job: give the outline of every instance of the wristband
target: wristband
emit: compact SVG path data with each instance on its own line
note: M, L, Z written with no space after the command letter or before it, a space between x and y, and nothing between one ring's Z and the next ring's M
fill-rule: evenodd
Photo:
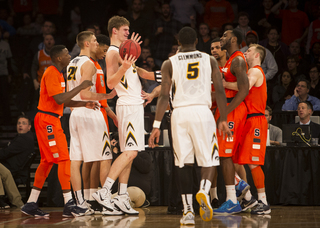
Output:
M159 130L161 123L161 121L154 120L153 124L153 128L158 128Z

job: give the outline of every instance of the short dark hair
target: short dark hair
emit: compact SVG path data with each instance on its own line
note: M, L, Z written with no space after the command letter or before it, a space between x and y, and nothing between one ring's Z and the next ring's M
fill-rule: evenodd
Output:
M65 49L66 49L66 46L62 45L55 45L55 47L54 45L50 51L50 56L53 62L54 62L56 58L60 56L61 52Z
M297 84L300 82L305 82L307 85L307 89L310 90L311 86L310 80L309 82L307 79L302 78L302 79L299 80Z
M211 41L211 44L216 42L220 42L220 38L218 37L217 37Z
M179 31L178 38L179 42L183 45L194 44L197 38L197 34L195 30L192 28L188 26L185 27L184 27Z
M320 66L316 64L311 64L309 68L309 72L310 71L312 70L310 69L317 68L317 71L320 72Z
M241 44L243 39L242 40L242 36L241 32L235 29L233 29L232 32L233 36L237 38L237 42L239 46Z
M20 118L24 118L28 120L28 124L31 125L31 121L30 118L25 115L19 115L17 119L17 123L18 122Z
M100 45L106 45L110 46L110 38L108 36L101 34L100 34L96 36L97 40L97 41L99 44Z
M299 104L304 103L307 105L307 108L312 110L313 113L313 106L311 102L306 100L307 101L303 101L299 102Z
M239 12L238 15L238 19L243 16L246 16L249 20L249 14L247 12L241 11L243 12Z
M267 29L267 34L269 34L271 30L276 30L279 35L280 33L280 32L279 28L275 26L272 26Z
M266 110L268 111L270 116L272 116L272 109L267 105L265 109Z
M289 55L287 58L287 62L289 59L293 59L296 63L299 63L299 59L298 55Z

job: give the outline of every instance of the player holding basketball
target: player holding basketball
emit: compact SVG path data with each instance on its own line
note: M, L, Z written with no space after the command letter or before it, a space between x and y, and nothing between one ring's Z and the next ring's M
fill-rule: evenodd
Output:
M70 133L71 137L70 146L71 172L71 182L76 200L77 206L83 209L83 214L94 213L89 208L83 196L81 189L81 180L80 167L82 163L100 161L100 167L104 172L112 157L110 142L107 126L103 115L100 110L88 110L80 107L78 108L74 108L70 117ZM78 101L87 100L96 101L114 98L116 93L113 90L110 94L100 93L96 93L96 88L95 86L97 69L94 64L90 59L90 53L96 53L98 45L95 35L89 31L82 31L77 36L77 43L81 49L80 55L71 61L67 68L68 90L72 89L85 80L91 80L95 85L82 91L72 99Z
M132 161L137 155L138 151L144 150L145 146L144 139L144 112L143 105L144 101L141 95L141 84L138 76L151 80L155 79L154 73L145 71L139 68L134 65L136 58L132 56L126 56L123 61L119 54L119 47L121 43L128 39L129 33L129 21L123 17L115 16L108 21L108 32L110 37L111 45L108 50L106 57L107 75L107 84L110 89L115 88L119 97L117 101L116 110L118 121L119 141L121 154L113 163L102 189L93 194L94 199L109 211L113 211L114 205L121 209L124 213L132 215L138 214L138 211L131 208L129 196L127 192L127 185L131 169ZM118 195L113 199L115 203L111 202L111 188L117 178L119 178L119 184ZM133 33L131 39L137 42L141 38Z
M264 165L266 146L268 124L266 119L264 116L264 111L266 107L267 95L266 80L265 75L261 67L261 64L264 60L266 53L265 48L257 44L251 44L248 49L244 54L250 68L248 72L248 76L250 89L248 96L244 100L248 110L247 119L241 137L239 151L236 155L234 162L241 165L248 164L258 193L258 205L250 212L253 214L269 214L271 211L270 207L267 202L266 198L264 181L265 177L260 165ZM225 82L226 88L236 90L238 89L236 83ZM243 200L245 204L249 204L250 199L244 199Z
M38 112L35 117L34 123L40 151L41 156L41 160L35 175L34 185L27 202L21 209L24 214L35 216L49 216L49 214L44 212L38 208L37 202L40 192L47 177L54 163L58 164L58 177L62 188L65 206L63 212L63 216L68 217L73 215L80 215L82 212L81 208L76 207L71 195L70 178L70 162L67 142L60 123L60 118L63 114L64 105L71 107L79 107L94 108L97 106L92 102L75 101L70 100L81 91L93 85L91 81L85 80L78 86L65 93L65 83L62 71L69 63L71 58L66 47L62 45L57 45L52 48L50 55L53 65L47 68L41 81L40 100L39 98Z
M208 194L211 186L211 181L219 161L218 146L216 136L216 125L212 114L210 110L211 102L211 79L213 82L216 90L217 102L221 112L220 121L217 128L225 134L232 136L226 122L226 99L218 66L216 60L208 55L196 50L197 34L191 27L183 27L178 34L178 41L182 46L180 52L166 60L162 66L162 80L160 97L158 99L156 114L152 132L149 139L149 147L155 148L155 139L158 144L160 133L159 127L168 104L170 90L174 89L172 102L173 108L171 119L173 146L175 154L175 165L180 167L179 172L180 185L184 210L183 216L179 222L183 225L195 224L194 213L192 203L193 199L192 192L192 165L196 156L198 165L202 167L201 174L200 189L196 196L197 200L200 205L200 216L205 221L210 221L212 218L212 209L210 203Z
M222 72L226 81L236 82L239 89L239 91L229 90L231 89L225 89L228 104L227 109L228 116L227 117L228 125L232 133L232 138L224 139L218 132L219 153L222 170L226 187L226 202L222 204L219 208L212 211L217 214L231 214L241 212L242 209L236 197L235 182L234 178L235 176L235 170L232 158L236 152L237 146L239 141L246 117L247 109L243 101L248 94L249 88L248 78L246 74L247 72L247 66L244 55L239 50L239 46L242 41L242 35L236 30L227 30L221 38L221 48L226 49L230 57L222 70ZM218 108L215 114L215 118L218 119L220 115L219 109Z

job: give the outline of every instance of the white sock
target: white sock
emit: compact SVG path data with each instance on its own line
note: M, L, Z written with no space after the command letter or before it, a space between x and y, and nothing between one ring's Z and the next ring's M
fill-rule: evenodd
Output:
M208 195L211 187L211 181L210 181L207 179L202 179L200 182L200 190L204 190Z
M190 211L194 212L193 207L193 195L191 194L183 194L181 195L184 208L184 213L188 213L186 212Z
M107 178L103 186L103 187L109 189L110 191L112 187L115 181L115 180L112 179L108 177Z
M32 189L28 200L27 203L33 202L36 203L40 194L41 191L40 190Z
M89 200L91 201L95 199L92 197L92 194L96 192L97 190L98 192L98 188L90 188L90 193Z
M265 192L261 193L258 193L258 200L260 200L266 205L268 205L266 198L266 196Z
M245 195L245 197L244 195L245 200L250 201L252 197L251 191L249 190L248 190Z
M90 194L90 189L84 189L83 191L84 195L83 195L85 200L89 200Z
M77 206L79 206L83 204L84 202L84 200L81 190L77 190L79 191L74 191L74 193L76 201Z
M216 198L217 200L218 198L217 191L217 187L213 187L215 188L211 188L210 191L210 197L211 201Z
M66 204L71 198L72 200L72 196L71 191L70 192L64 193L63 194L64 200L64 204Z
M230 200L229 199L235 204L237 203L236 191L235 190L235 185L226 185L226 192L227 198L226 196L226 201Z
M126 193L127 191L127 184L125 183L119 183L118 190L118 195L121 195Z

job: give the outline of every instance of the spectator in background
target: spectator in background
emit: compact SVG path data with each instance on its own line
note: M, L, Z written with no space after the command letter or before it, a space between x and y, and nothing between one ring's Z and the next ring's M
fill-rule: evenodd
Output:
M162 4L161 11L161 15L155 22L153 36L155 37L153 38L154 44L153 44L155 51L153 51L156 65L161 66L163 61L167 59L170 52L172 46L176 41L176 37L179 31L182 27L182 24L178 21L172 18L171 13L170 7L169 3L164 3Z
M170 5L173 15L173 19L177 20L178 21L183 25L188 25L190 26L197 17L197 15L202 15L204 11L202 4L197 0L187 0L189 1L181 0L172 0L170 1Z
M143 9L143 5L142 0L132 0L132 4L131 8L132 9L127 12L126 18L130 23L130 32L133 33L131 32L139 33L143 42L142 45L145 46L149 46L151 31L152 25L152 21L144 15L142 11Z
M4 148L0 149L0 163L6 167L11 173L14 179L17 184L25 184L28 178L26 170L22 169L29 155L34 152L34 142L35 144L33 132L32 134L31 129L31 122L29 118L25 116L19 116L17 120L17 134L11 142Z
M271 12L275 13L282 21L282 34L281 39L286 45L290 45L290 43L296 40L300 45L302 43L301 42L307 35L309 24L309 20L305 12L298 10L297 5L298 7L298 1L296 0L280 0L279 2L272 7ZM288 9L280 10L280 6L284 4L288 4Z
M308 62L305 60L304 55L305 54L301 53L301 49L300 44L296 41L294 41L290 44L289 48L290 54L298 56L299 60L299 63L298 68L300 72L306 72L308 69Z
M220 30L223 24L227 23L231 23L233 22L235 17L233 9L231 5L228 1L224 0L210 0L206 3L203 18L204 22L208 24L210 28L211 29L216 28Z
M141 47L141 54L137 61L136 60L136 65L138 66L142 66L141 65L145 60L146 62L146 58L149 56L152 56L151 51L149 46L145 46Z
M37 34L41 34L41 29L44 22L44 15L40 13L38 13L35 18L34 22L31 23L32 26L35 27L36 31L37 29Z
M156 65L155 66L154 58L152 56L148 56L146 59L146 61L150 67L151 70L149 71L155 71L160 70L160 67Z
M273 104L277 104L275 103L280 102L282 103L281 108L286 99L290 99L293 94L294 94L295 84L294 79L290 72L288 71L283 71L281 75L280 76L280 80L279 84L274 87L272 91L272 98Z
M6 39L6 40L10 38L11 37L16 34L16 29L8 23L6 21L2 20L0 20L0 26L2 29L2 33L0 38L2 39Z
M244 12L239 12L238 17L238 25L235 29L238 31L242 34L242 39L241 48L246 46L246 42L245 41L247 32L251 30L252 30L249 25L248 27L249 21L249 17L248 13Z
M280 25L281 24L281 20L275 17L275 14L271 12L271 9L273 5L273 1L271 0L263 0L262 3L262 7L259 8L254 14L251 18L251 24L253 29L256 30L260 38L265 38L268 29L272 26Z
M309 54L310 50L314 43L319 42L320 42L320 4L318 7L318 14L319 18L311 22L309 27L307 39L306 46L306 53Z
M289 55L287 58L287 68L293 77L296 83L302 79L306 79L306 77L300 69L298 68L299 64L299 57L296 55Z
M304 79L301 79L303 80L299 81L294 91L294 95L289 99L284 102L286 103L282 106L282 110L285 111L293 111L297 110L299 103L303 101L308 101L313 105L313 109L316 111L320 111L320 100L317 98L313 96L309 95L310 87L310 82Z
M320 65L320 42L316 42L312 45L309 55L306 56L306 61L311 64L315 64Z
M23 18L23 26L19 27L17 30L17 34L19 35L28 37L33 36L40 34L37 29L33 26L31 22L32 22L31 16L29 14L25 14Z
M210 36L211 40L215 40L214 39L219 37L219 30L215 28L210 31Z
M206 23L202 23L199 25L198 38L198 42L196 46L196 49L200 51L204 52L208 54L210 54L211 42L211 38L209 34L210 30L208 25Z
M313 113L314 109L314 107L310 101L301 101L298 105L297 110L299 118L299 124L302 125L310 125L310 130L312 139L313 138L318 138L318 140L319 140L320 136L320 125L311 121L310 117ZM318 145L319 143L319 141L317 143Z
M10 0L7 2L11 12L10 14L14 16L16 24L15 26L18 27L22 25L23 23L23 18L25 14L29 14L32 15L34 11L34 0L28 0L22 1Z
M282 130L278 127L271 124L270 123L270 122L272 118L272 109L268 106L266 106L265 112L265 116L268 122L268 123L269 136L270 144L276 146L280 146L282 143Z
M262 64L261 62L261 67L265 74L266 80L268 81L272 79L278 71L278 67L276 62L271 52L267 49L266 50L266 55L264 60ZM252 30L247 32L245 42L246 42L246 46L240 49L241 52L244 53L247 51L251 43L252 44L257 44L259 40L258 35L255 30Z
M11 61L12 55L10 46L8 42L1 39L2 31L3 31L0 25L0 80L0 110L2 113L2 117L0 123L5 124L11 124L10 98L10 87L12 71L11 66Z
M278 28L274 27L270 27L267 32L267 39L262 40L259 44L267 48L273 55L277 63L279 71L286 69L287 67L287 57L290 53L288 48L286 44L282 43L279 39L279 32Z
M36 109L39 99L40 89L40 85L42 77L45 71L48 67L52 65L51 57L50 56L50 52L52 48L55 44L54 36L49 34L44 36L44 49L38 51L38 53L34 56L31 68L31 73L33 81L34 87L35 92L34 99L33 99L36 105L33 109Z
M44 15L45 18L51 21L59 28L61 27L61 17L63 10L63 2L65 1L57 0L44 1L42 0L37 0L35 4L35 11Z
M233 30L234 28L234 24L232 23L226 23L222 25L221 33L222 35L225 31L229 30Z
M310 89L309 94L318 98L319 100L320 98L320 85L319 81L320 77L320 66L314 64L314 65L311 66L309 71L310 81L311 86Z

